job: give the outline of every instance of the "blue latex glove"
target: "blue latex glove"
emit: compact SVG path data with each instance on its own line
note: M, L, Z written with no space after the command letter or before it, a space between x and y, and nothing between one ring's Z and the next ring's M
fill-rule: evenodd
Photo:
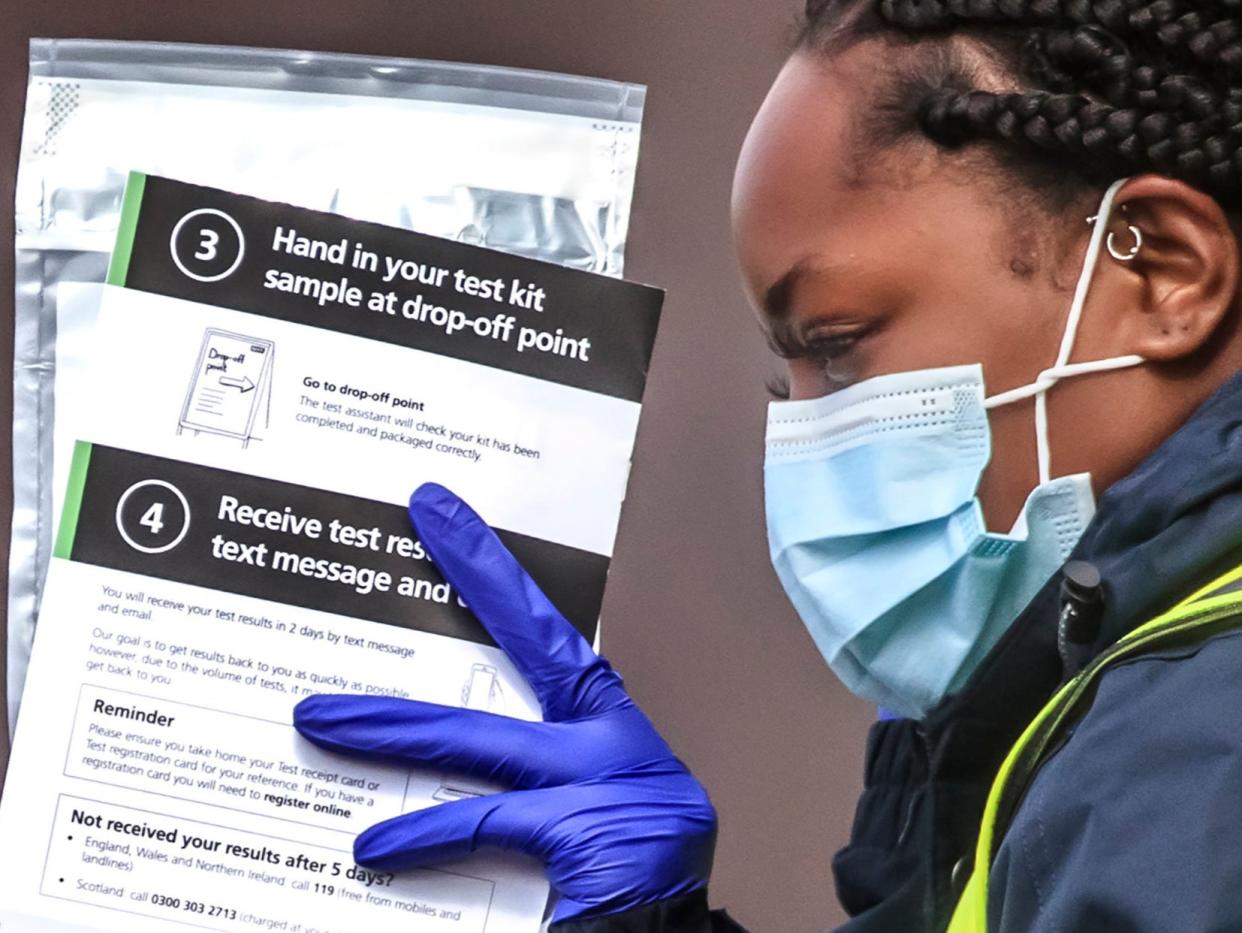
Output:
M707 885L714 852L717 818L706 793L625 692L621 679L560 614L479 516L449 490L429 483L411 497L409 515L432 560L527 679L541 703L546 722L531 723L480 711L384 697L321 695L305 698L294 710L294 725L304 737L327 749L417 768L442 769L514 787L510 792L446 803L379 823L358 836L354 858L364 866L392 872L457 859L488 845L541 858L559 898L554 919L611 914L691 892Z

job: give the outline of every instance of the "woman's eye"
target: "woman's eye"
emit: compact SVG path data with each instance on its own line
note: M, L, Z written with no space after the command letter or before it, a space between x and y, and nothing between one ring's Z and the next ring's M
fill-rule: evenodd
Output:
M813 339L807 342L807 357L818 364L828 382L840 388L857 380L857 366L851 363L851 355L865 334L864 332L853 332Z
M807 342L808 357L824 363L829 363L845 356L854 348L861 336L856 333L835 335L813 339Z
M856 381L859 369L852 357L859 344L872 328L857 327L852 330L808 335L804 337L793 334L777 332L769 334L769 342L778 355L787 360L804 361L820 371L824 380L831 386L839 388ZM770 380L767 385L768 392L774 399L785 400L791 397L789 380L784 377Z

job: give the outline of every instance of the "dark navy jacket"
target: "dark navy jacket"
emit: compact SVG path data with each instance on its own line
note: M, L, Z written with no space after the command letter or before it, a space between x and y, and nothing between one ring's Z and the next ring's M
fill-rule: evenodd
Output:
M1242 929L1242 634L1225 634L1194 647L1135 659L1105 673L1092 707L1034 778L1001 844L990 875L989 933L1194 933ZM946 700L922 724L904 720L876 723L868 741L865 781L850 842L832 861L838 896L852 918L839 933L927 933L944 930L969 873L984 802L1002 759L1064 678L1055 642L1061 581L1054 579L1039 593L959 694ZM1132 474L1109 489L1072 559L1090 561L1102 571L1106 602L1096 653L1242 562L1242 374L1229 382ZM720 913L710 913L702 894L613 917L553 926L554 933L707 933L740 929Z

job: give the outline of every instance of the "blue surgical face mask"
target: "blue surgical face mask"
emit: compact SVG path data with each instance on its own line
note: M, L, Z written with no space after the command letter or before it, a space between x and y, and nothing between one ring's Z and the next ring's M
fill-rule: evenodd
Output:
M829 665L851 691L901 715L920 718L947 694L959 688L1043 584L1061 567L1095 511L1089 474L1051 478L1045 393L1062 378L1142 364L1137 356L1072 364L1068 363L1087 293L1104 241L1119 181L1105 194L1057 358L1032 385L987 398L980 364L878 376L819 399L772 403L768 419L765 494L770 554L779 579ZM1040 481L1009 534L988 533L976 492L992 451L987 409L1034 397Z

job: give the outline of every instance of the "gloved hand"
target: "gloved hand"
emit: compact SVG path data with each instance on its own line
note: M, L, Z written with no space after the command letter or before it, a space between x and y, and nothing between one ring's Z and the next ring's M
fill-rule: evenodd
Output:
M411 496L409 515L430 557L529 682L541 704L546 722L530 723L485 712L393 698L327 695L308 697L296 706L293 723L303 736L325 748L410 767L446 770L511 786L510 792L446 803L380 823L358 835L354 858L364 866L393 872L461 858L485 845L522 852L545 861L551 885L560 894L554 920L609 914L693 892L707 884L714 852L717 816L705 792L626 693L620 678L554 607L481 518L449 490L428 483Z

